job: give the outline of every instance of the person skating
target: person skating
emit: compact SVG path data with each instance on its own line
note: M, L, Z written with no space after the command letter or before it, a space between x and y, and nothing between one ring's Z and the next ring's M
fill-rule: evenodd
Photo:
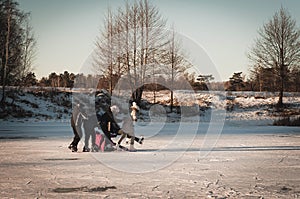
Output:
M96 114L99 125L101 129L110 142L114 145L116 145L117 144L113 142L111 138L118 136L116 135L121 135L121 137L131 136L126 133L123 131L115 120L113 114L111 110L111 98L109 94L106 90L102 89L100 92L96 93L95 106L96 110ZM133 138L136 139L142 144L143 140L138 138Z
M78 102L73 108L71 119L71 125L74 135L73 141L71 143L68 148L73 152L77 152L78 150L77 146L82 136L82 127L83 119L87 119L87 117L83 114L81 105Z
M96 115L92 114L87 116L89 117L85 120L83 120L83 127L85 135L85 144L83 150L83 152L89 152L92 148L92 152L94 150L95 146L96 135L95 134L95 128L98 127L98 123ZM91 148L89 148L89 144L91 138Z
M140 109L139 110L139 106L135 103L137 102L133 102L131 108L130 106L131 110L131 116L133 121L137 121L137 114Z
M131 117L129 116L123 118L122 130L126 133L122 135L117 144L117 148L118 150L121 145L122 140L126 137L125 136L130 139L130 142L129 151L133 151L132 152L136 151L135 147L134 146L134 141L139 142L137 143L142 144L144 139L143 137L139 138L135 137L133 121Z

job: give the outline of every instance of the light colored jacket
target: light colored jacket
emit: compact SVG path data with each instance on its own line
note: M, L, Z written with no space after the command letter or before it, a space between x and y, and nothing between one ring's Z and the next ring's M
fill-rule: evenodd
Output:
M132 136L134 136L134 127L132 119L128 116L129 117L125 117L123 118L122 129L123 131Z

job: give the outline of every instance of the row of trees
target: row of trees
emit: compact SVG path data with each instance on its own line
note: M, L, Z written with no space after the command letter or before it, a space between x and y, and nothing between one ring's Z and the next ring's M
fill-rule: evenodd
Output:
M189 74L187 70L191 67L177 37L173 28L167 31L166 22L160 14L158 9L146 0L135 1L131 3L127 2L115 12L108 10L104 24L96 43L96 49L93 55L93 69L96 75L71 74L66 71L62 74L52 73L38 81L32 71L32 64L35 53L35 41L29 21L30 14L22 11L18 8L18 3L14 0L0 0L0 80L2 87L2 106L5 101L5 87L9 85L26 86L35 85L57 87L73 87L106 88L111 92L115 89L131 89L132 99L139 103L144 89L155 90L166 88L171 89L171 106L173 99L173 89L188 89L192 87L197 90L219 89L223 87L223 83L211 83L214 76ZM280 91L278 105L282 106L283 91L294 91L299 92L300 78L300 31L296 26L296 22L285 9L281 8L258 32L259 36L256 40L249 54L249 58L253 63L250 69L250 77L246 81L241 72L234 73L232 77L225 84L225 90Z
M34 58L35 52L35 46L36 42L33 33L32 28L30 25L30 13L27 13L20 10L18 2L13 0L0 0L0 80L2 87L2 96L1 103L3 106L6 98L5 87L8 85L16 84L18 82L22 82L25 78L32 70L32 63Z
M271 92L278 92L281 84L280 79L273 74L275 74L274 69L270 68L260 68L254 75L247 79L246 80L246 76L241 73L243 72L237 72L232 75L229 80L229 81L224 82L224 88L229 91L257 91L262 92L266 91ZM300 70L298 70L294 69L293 71L289 73L287 80L285 80L284 85L284 91L289 92L300 92L300 87L299 89L300 81Z
M180 90L184 89L184 82L188 81L191 86L194 90L204 91L209 90L218 91L222 90L233 91L257 91L262 92L266 91L271 92L276 92L278 87L279 81L274 79L270 71L272 69L264 69L256 79L246 79L246 75L241 72L233 73L229 80L224 82L215 82L213 75L200 75L195 78L195 74L186 73L181 77L172 82L174 90ZM66 71L63 73L57 74L53 72L46 77L43 77L38 80L33 72L29 72L22 80L22 81L13 86L18 86L22 85L22 87L38 86L43 87L60 87L73 88L76 79L77 85L74 87L87 88L109 89L109 79L102 75L92 75L76 74ZM156 82L145 84L145 90L154 91L169 89L167 85L171 85L171 79L167 79L163 76L157 76ZM291 74L292 78L285 82L285 91L290 92L300 92L300 89L298 85L300 85L300 70ZM113 82L119 80L116 76Z
M95 62L94 68L102 73L106 79L109 79L109 90L113 90L120 77L125 75L134 94L133 99L139 102L145 84L148 76L152 77L156 74L169 74L171 95L171 102L172 98L173 83L176 79L177 74L184 74L190 66L185 56L180 53L181 48L175 38L174 31L170 32L165 31L165 21L159 14L158 9L149 4L147 0L142 0L132 4L126 3L125 9L120 8L117 13L113 14L109 9L103 31L96 44L97 50L94 60ZM283 91L298 91L299 80L300 50L300 32L296 26L296 22L285 9L281 8L258 32L259 35L249 53L249 59L254 63L250 70L250 78L245 82L241 72L235 73L225 85L227 90L240 90L279 91L279 97L278 106L282 107ZM207 85L213 77L211 76L199 75L196 83L194 80L190 81L192 87L204 90L207 89Z
M262 69L257 77L253 79L249 78L247 80L245 75L241 72L233 73L229 80L224 82L214 82L214 77L211 75L198 75L195 79L195 74L186 73L181 77L172 82L174 90L179 90L184 89L184 82L188 81L191 86L194 90L204 91L209 90L218 91L222 90L233 91L257 91L262 92L266 91L270 92L274 92L278 91L279 80L274 79L272 69ZM30 72L17 84L11 86L20 86L20 84L24 87L36 86L45 87L58 87L73 88L75 80L78 84L74 87L83 88L96 88L100 89L103 88L109 90L109 79L102 75L92 75L76 74L66 71L63 73L57 74L53 72L46 77L42 77L39 81L36 77L34 73ZM300 92L300 70L293 72L285 84L285 91L290 92ZM171 79L167 79L161 75L156 78L156 82L145 84L145 90L154 91L169 89L166 85L171 85ZM113 81L115 84L118 79L116 76Z

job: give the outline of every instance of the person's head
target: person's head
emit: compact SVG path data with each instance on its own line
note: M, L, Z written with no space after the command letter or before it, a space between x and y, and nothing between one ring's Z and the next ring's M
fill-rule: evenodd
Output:
M96 109L103 109L104 111L108 111L111 105L111 98L109 94L106 90L103 89L98 92L97 93L95 99L95 103Z

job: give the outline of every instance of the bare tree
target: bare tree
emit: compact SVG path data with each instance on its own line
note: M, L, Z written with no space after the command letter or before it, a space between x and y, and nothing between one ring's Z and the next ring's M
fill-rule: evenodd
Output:
M113 20L110 8L108 8L108 12L105 21L105 25L104 29L101 33L100 37L97 39L96 44L96 49L97 51L96 56L94 59L96 67L94 67L97 73L101 73L101 74L105 75L108 80L109 84L109 89L111 93L113 89L113 85L112 78L114 72L113 63L113 57L114 57L113 53L114 49L113 36L114 35L113 28Z
M263 27L258 31L259 37L255 42L254 46L249 54L249 58L256 64L261 62L261 67L268 68L273 68L275 72L274 78L278 78L280 82L278 89L279 93L278 107L283 107L283 93L285 89L285 84L290 74L290 70L293 68L299 67L300 61L300 31L296 27L296 21L292 19L289 13L285 9L281 8L273 17L270 21L263 25Z
M32 29L29 24L29 18L30 14L22 12L18 7L19 5L17 1L13 0L0 0L0 79L2 86L2 95L1 104L4 105L6 97L5 89L7 85L19 85L21 80L30 72L33 59L34 51L34 47L35 41L32 33Z
M36 53L36 41L33 33L33 29L29 21L29 13L27 13L24 22L24 36L23 34L24 39L22 47L22 62L20 66L16 72L16 74L18 77L18 79L22 79L27 76L27 74L31 72L33 69L33 63Z
M162 41L164 41L164 34L165 20L163 20L156 7L149 4L147 0L139 1L132 4L126 3L124 9L120 8L117 13L117 15L113 15L109 10L105 23L107 24L102 31L101 36L97 38L96 47L96 53L95 57L94 68L98 69L100 68L103 75L109 78L110 75L120 77L126 73L131 89L133 100L139 103L142 95L144 82L151 70L149 55L163 46ZM111 82L111 85L116 84L116 82ZM109 89L112 90L113 86Z
M4 16L6 17L6 24L7 30L5 36L5 55L3 60L1 56L2 76L1 74L2 80L2 96L1 103L3 104L5 101L6 96L5 93L5 88L7 84L7 72L9 57L9 48L11 29L11 24L12 10L12 6L10 1L7 1L0 5L4 7L0 10L6 12ZM4 33L4 30L0 30L3 31ZM4 63L3 61L4 59Z
M184 55L181 51L180 53L181 47L180 41L176 38L174 29L173 27L170 33L170 40L168 43L167 48L165 52L164 59L164 64L167 66L164 71L168 74L169 74L170 88L170 90L171 111L173 110L174 92L174 83L176 79L179 75L183 76L187 69L191 66L186 60L186 55Z

